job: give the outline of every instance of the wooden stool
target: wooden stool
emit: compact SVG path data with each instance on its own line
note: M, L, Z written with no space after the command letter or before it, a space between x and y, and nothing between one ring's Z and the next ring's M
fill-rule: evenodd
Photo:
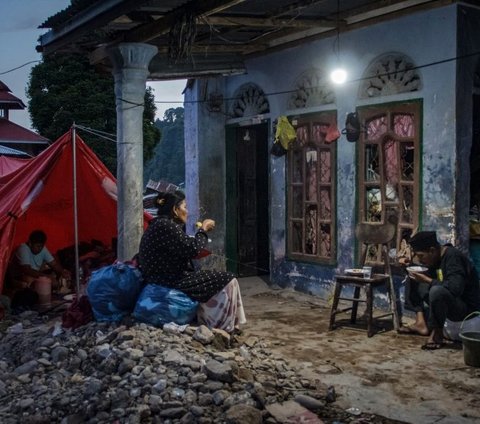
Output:
M389 223L385 224L363 223L357 225L355 233L357 238L362 244L362 252L360 260L359 267L362 268L366 260L367 249L369 245L381 245L381 262L379 266L383 267L383 273L379 274L373 274L370 279L362 276L355 276L339 274L334 276L335 282L333 301L330 317L329 331L334 328L336 315L340 313L351 311L350 323L355 324L357 316L358 304L360 302L366 303L367 331L369 337L373 336L373 320L379 319L388 316L392 317L394 329L398 331L399 325L399 319L397 311L396 298L391 272L388 255L388 246L395 234L395 226ZM381 286L385 286L389 295L390 305L390 312L373 317L373 289ZM342 289L346 286L350 286L354 287L354 293L352 298L341 297ZM351 306L342 309L338 309L338 305L340 300L352 302ZM360 299L360 288L364 288L366 293L366 300Z

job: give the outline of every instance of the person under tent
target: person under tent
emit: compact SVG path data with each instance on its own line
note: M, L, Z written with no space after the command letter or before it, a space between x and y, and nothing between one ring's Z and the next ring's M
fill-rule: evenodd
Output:
M41 279L54 288L58 277L70 278L70 272L62 267L55 259L46 246L47 236L42 230L35 230L30 233L28 240L17 247L11 259L7 272L7 278L6 293L12 300L11 305L13 309L20 308L31 308L38 300L38 295L34 289L35 283Z

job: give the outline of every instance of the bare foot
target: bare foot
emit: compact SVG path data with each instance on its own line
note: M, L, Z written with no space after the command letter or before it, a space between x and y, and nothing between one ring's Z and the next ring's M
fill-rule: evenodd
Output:
M442 344L444 343L443 331L442 329L434 328L431 333L427 343Z
M418 335L427 336L429 335L429 331L427 327L416 323L408 326L404 326L402 325L397 331L401 334L407 334Z

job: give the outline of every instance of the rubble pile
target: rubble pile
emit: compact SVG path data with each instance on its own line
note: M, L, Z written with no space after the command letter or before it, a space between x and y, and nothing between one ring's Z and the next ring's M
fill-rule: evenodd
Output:
M168 325L162 329L131 321L118 324L92 322L73 331L60 330L53 322L43 323L40 317L31 312L13 326L0 332L0 422L4 424L17 423L144 423L278 423L289 413L320 423L321 409L335 400L334 390L323 386L320 382L308 380L282 358L272 354L266 341L253 337L231 336L222 331L211 331L204 326L183 328Z

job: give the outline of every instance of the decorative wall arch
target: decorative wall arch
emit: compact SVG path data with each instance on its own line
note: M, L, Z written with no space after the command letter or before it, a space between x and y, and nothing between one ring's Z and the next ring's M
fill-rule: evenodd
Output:
M247 83L240 86L235 93L234 98L235 99L232 106L232 114L234 118L238 118L268 113L270 112L269 102L263 90L257 85L253 83Z
M328 80L322 71L316 68L312 68L301 74L297 79L295 83L295 90L290 97L288 103L288 109L293 109L304 108L328 104L335 103L335 95Z
M400 53L389 53L376 58L369 66L363 76L359 91L359 98L363 99L383 96L416 91L421 90L421 79L420 75L415 68L415 65L411 59Z

